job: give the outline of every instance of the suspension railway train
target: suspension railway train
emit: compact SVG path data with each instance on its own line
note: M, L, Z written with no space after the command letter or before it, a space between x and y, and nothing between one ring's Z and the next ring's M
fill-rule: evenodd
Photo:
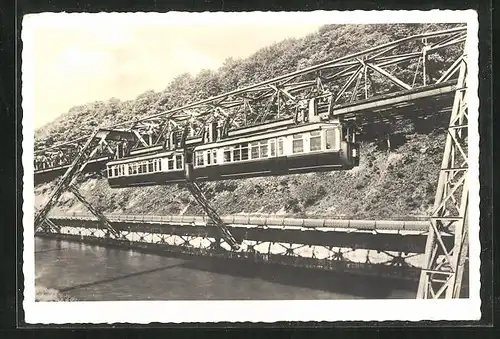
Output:
M313 111L310 117L300 124L290 124L290 120L276 121L265 125L265 129L258 126L245 127L228 132L224 138L218 138L215 126L211 128L206 142L198 142L190 147L187 141L184 147L172 150L159 147L133 151L131 155L107 163L107 174L109 185L114 188L123 187L157 185L184 182L188 180L206 181L289 174L350 169L359 164L359 144L355 142L354 129L339 121L322 121L317 111Z

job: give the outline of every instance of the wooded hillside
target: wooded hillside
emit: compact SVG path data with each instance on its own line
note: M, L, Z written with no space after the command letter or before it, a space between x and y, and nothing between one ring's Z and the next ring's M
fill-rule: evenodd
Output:
M294 175L271 178L256 178L203 184L209 198L222 214L233 213L278 213L298 215L352 216L359 218L386 218L428 214L432 205L444 144L443 126L434 126L424 132L416 130L410 125L404 131L401 140L388 152L378 140L364 140L361 151L361 163L359 167L348 171ZM37 130L35 136L37 145L42 148L60 141L71 140L88 133L94 128L153 114L248 85L408 36L430 31L451 28L455 25L431 24L399 24L395 25L328 25L301 39L289 39L262 49L246 59L227 59L218 70L202 70L198 75L182 74L169 82L163 92L148 91L138 96L136 100L124 101L112 98L105 102L100 101L74 107L55 121ZM157 187L110 190L105 179L94 176L81 183L81 191L94 205L107 212L161 214L198 214L202 211L191 199L187 190L177 185ZM58 209L67 212L87 212L70 193L62 197ZM55 183L47 183L36 188L37 204L42 204ZM428 68L432 71L433 62L452 61L452 56L437 53L430 59ZM399 76L405 77L403 69Z

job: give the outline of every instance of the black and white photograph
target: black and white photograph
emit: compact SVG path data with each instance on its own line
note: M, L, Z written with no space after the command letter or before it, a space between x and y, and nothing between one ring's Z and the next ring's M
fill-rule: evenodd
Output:
M22 25L23 191L24 296L23 305L27 323L144 323L419 320L474 320L480 318L479 168L478 23L475 11L353 11L202 13L46 13L25 15Z

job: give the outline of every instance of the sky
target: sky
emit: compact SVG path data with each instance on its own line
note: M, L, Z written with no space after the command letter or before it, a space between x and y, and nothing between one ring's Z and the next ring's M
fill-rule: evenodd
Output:
M30 27L27 41L32 49L32 64L33 74L28 75L33 82L34 96L34 127L37 128L53 120L74 106L98 100L105 100L114 97L124 100L133 99L148 90L160 91L166 88L169 82L178 75L187 72L194 74L203 69L217 69L227 57L239 58L248 56L263 47L290 37L302 37L317 30L322 24L309 22L301 23L262 23L247 21L240 23L215 22L200 24L187 24L183 23L167 24L142 22L138 23L122 22L110 24L106 19L96 22L81 20L76 23L60 25L49 24Z

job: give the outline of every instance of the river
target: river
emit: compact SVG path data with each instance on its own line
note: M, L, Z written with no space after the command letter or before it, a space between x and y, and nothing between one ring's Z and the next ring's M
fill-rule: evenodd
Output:
M175 257L117 248L110 248L73 242L36 237L35 242L35 286L58 290L61 294L80 301L155 300L250 300L280 299L291 300L332 299L415 298L416 283L404 283L378 278L370 278L320 271L264 265L255 265L232 261L193 257Z

